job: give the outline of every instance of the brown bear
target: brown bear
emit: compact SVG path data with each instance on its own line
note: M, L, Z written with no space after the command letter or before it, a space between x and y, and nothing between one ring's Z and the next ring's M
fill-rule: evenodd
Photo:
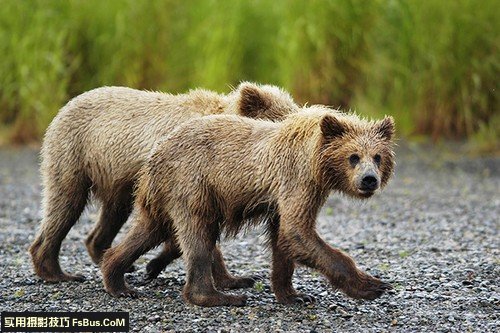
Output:
M133 188L140 168L146 160L155 142L180 124L190 119L210 114L236 114L244 116L274 120L280 120L289 113L298 112L299 108L288 93L274 86L260 85L245 82L226 96L200 89L177 95L154 92L141 91L123 87L105 87L92 90L74 98L63 107L47 129L41 152L41 171L43 182L43 218L40 231L31 246L30 251L36 274L47 281L83 280L83 276L66 274L60 267L58 259L61 243L84 209L91 194L102 203L98 222L86 241L87 248L94 262L99 263L105 250L109 248L117 233L132 211L133 203ZM221 287L234 288L251 285L252 279L237 279L228 274L219 252L214 263L214 273ZM154 277L172 260L179 256L177 248L167 241L163 253L148 266L150 277Z
M284 304L314 300L310 296L297 293L292 285L292 276L296 262L322 272L335 288L339 288L351 297L371 300L379 296L391 286L359 270L352 259L341 251L326 244L315 231L317 214L331 191L341 192L356 198L369 198L379 189L385 186L393 172L394 164L393 142L394 122L390 116L378 121L368 121L352 115L347 115L318 106L312 106L278 123L227 115L201 117L185 123L159 142L148 161L141 170L136 193L134 224L121 243L105 252L101 267L106 291L115 296L135 296L134 292L125 284L124 273L127 267L143 253L163 241L176 239L185 260L187 275L183 295L188 302L202 306L243 305L246 297L226 294L216 289L210 268L217 240L223 232L233 236L247 223L262 222L266 224L272 251L272 287L278 301Z

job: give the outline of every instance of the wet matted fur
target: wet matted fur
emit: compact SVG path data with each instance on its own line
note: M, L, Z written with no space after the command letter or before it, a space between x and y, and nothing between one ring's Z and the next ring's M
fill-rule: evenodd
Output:
M390 116L378 121L369 121L314 105L290 116L281 122L256 120L235 116L208 116L189 121L158 143L149 160L142 168L136 195L134 225L121 243L106 252L101 266L106 290L116 296L135 294L125 284L124 275L126 268L143 253L163 241L177 239L186 264L187 279L183 294L188 302L202 306L243 305L246 297L226 294L217 290L210 267L217 241L222 232L234 236L246 223L260 221L267 224L273 262L272 287L278 301L282 303L291 303L312 300L310 296L297 293L292 286L292 276L296 262L311 267L325 275L334 287L355 298L375 299L391 286L357 269L352 259L341 251L326 244L315 231L316 217L330 192L337 191L356 198L366 199L385 186L393 172L394 164L393 142L394 122Z
M133 190L138 171L146 160L155 142L163 136L168 134L177 126L188 120L210 114L232 114L272 120L280 120L287 115L298 111L298 107L288 93L274 86L256 84L244 82L227 96L200 89L177 95L155 92L141 91L123 87L105 87L92 90L74 98L63 107L48 128L44 138L41 154L41 171L43 182L43 218L40 229L30 249L36 275L48 281L82 280L81 275L70 275L62 270L58 260L61 243L84 209L91 193L102 205L98 222L86 241L87 248L94 262L99 263L105 250L109 248L115 236L132 211L133 201ZM178 248L167 241L163 252L147 266L150 277L154 277L171 261L180 256ZM230 288L252 284L252 279L235 280L227 271L219 253L216 257L222 261L214 263L214 275L219 277L220 286Z

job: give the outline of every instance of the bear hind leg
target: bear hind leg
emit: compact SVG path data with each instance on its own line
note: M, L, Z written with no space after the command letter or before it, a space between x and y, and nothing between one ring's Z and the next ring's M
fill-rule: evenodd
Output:
M213 253L212 273L215 285L219 289L231 289L248 288L252 287L259 278L258 276L242 277L238 277L231 275L227 269L221 252L219 247L215 246ZM147 264L146 271L146 280L154 280L166 267L170 263L181 256L181 252L178 245L173 238L172 238L165 242L162 251L153 259Z
M105 289L111 295L117 297L136 297L136 292L129 288L125 281L124 275L128 269L140 256L170 237L169 233L161 228L154 230L150 230L140 223L142 221L135 221L133 226L127 234L120 244L107 250L103 257L101 267Z
M156 278L170 263L181 256L181 252L176 242L173 237L168 240L164 242L163 248L161 252L147 264L146 269L146 280L152 280Z
M44 196L44 216L41 224L41 228L29 250L34 267L35 273L44 280L49 282L70 281L84 281L83 275L72 275L65 272L61 269L59 262L59 254L62 241L79 218L85 207L87 202L89 190L88 182L83 181L81 182L72 182L65 187L59 185L53 184L46 186Z

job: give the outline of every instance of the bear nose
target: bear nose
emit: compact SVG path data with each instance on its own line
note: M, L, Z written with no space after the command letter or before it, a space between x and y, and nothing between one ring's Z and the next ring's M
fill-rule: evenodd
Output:
M373 191L377 189L378 187L378 181L376 177L372 176L364 176L361 183L361 189L365 191Z

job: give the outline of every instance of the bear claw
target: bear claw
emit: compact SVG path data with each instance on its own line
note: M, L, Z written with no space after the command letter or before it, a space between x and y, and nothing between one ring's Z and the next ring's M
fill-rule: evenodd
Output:
M313 303L317 300L312 296L307 294L301 293L296 293L298 294L294 294L288 295L284 297L280 297L278 300L279 303L286 304L302 304Z
M117 290L116 291L108 290L107 291L111 296L119 298L123 297L126 298L136 298L138 297L138 293L132 289L128 288L125 289Z
M260 280L259 276L253 275L255 276L241 277L233 277L221 280L222 281L215 281L215 283L218 289L234 289L249 288L253 287L256 282Z
M366 281L362 287L355 291L355 295L352 295L356 298L366 299L369 300L373 300L380 297L383 293L392 289L392 287L389 283L383 282L377 279L371 278Z

